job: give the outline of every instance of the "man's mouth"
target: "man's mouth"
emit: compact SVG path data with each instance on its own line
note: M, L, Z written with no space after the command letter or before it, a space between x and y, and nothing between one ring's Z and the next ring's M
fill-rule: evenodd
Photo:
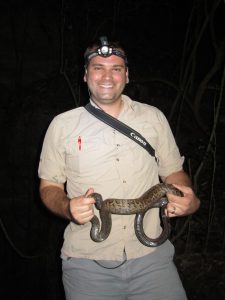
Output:
M113 85L109 84L111 85L107 84L101 84L100 86L101 88L105 88L108 89L113 87Z

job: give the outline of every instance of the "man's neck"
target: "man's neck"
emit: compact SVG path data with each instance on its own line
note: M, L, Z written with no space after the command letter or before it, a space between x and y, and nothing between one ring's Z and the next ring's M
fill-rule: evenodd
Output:
M122 97L121 99L113 103L102 104L92 100L98 107L108 114L116 118L118 118L119 115L123 108L124 102L123 104Z

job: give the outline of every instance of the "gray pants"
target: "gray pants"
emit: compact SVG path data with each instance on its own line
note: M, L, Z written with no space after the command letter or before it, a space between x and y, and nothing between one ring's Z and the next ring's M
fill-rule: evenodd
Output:
M111 299L121 300L186 300L187 298L173 261L174 249L171 243L168 241L162 245L153 253L140 258L128 260L118 268L112 269L107 269L97 265L94 261L86 259L70 258L63 258L63 283L67 300L113 300ZM99 261L106 266L113 267L121 263L120 262L110 261Z

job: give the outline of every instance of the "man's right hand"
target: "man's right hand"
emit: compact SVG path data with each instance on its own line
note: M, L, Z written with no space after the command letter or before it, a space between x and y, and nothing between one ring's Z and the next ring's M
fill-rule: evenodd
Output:
M95 204L95 200L92 198L87 197L94 192L94 189L93 188L89 188L85 195L77 197L71 199L69 204L69 208L72 219L74 219L75 222L81 225L86 223L90 221L93 218L94 214L93 204Z

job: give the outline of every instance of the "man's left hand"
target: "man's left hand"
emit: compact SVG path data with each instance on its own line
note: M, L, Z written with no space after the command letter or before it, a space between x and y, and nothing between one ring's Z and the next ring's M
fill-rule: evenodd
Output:
M174 195L170 193L167 194L168 200L169 202L167 206L166 213L168 217L171 217L184 216L192 214L198 209L200 205L200 201L195 194L192 188L186 186L174 184L173 185L182 192L184 196L182 197Z

